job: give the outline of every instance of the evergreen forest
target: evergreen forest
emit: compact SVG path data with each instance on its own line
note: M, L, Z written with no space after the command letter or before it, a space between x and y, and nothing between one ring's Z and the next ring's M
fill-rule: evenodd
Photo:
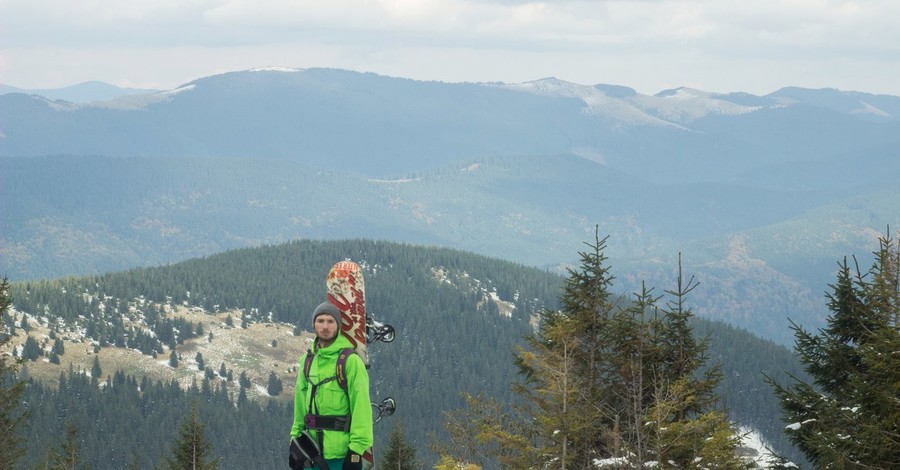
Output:
M212 332L173 313L176 306L215 315L228 311L237 332L248 325L281 324L292 325L296 336L308 330L310 312L324 297L324 277L333 262L349 258L360 263L366 276L367 312L397 329L394 343L371 345L372 399L393 396L398 404L397 412L376 425L376 451L388 448L392 420L400 423L423 468L432 468L439 459L434 444L447 440L446 417L471 407L465 395L489 396L498 403L513 404L522 399L511 386L520 379L515 355L549 312L559 310L566 278L554 273L456 250L364 240L306 241L235 250L175 264L92 276L12 283L8 288L12 303L3 319L6 332L17 346L11 352L22 362L18 377L26 381L22 402L27 418L22 430L26 445L17 469L37 468L60 446L70 425L76 429L86 467L100 469L123 468L136 463L141 468L157 468L170 454L181 420L196 408L221 469L285 467L293 396L279 389L290 390L297 371L279 369L266 395L246 386L238 364L208 364L188 386L141 369L107 370L102 361L73 367L67 357L71 350L88 344L98 356L117 351L156 359L163 367L188 368L203 360L183 349L193 342L216 341ZM808 376L788 349L716 320L692 317L689 324L698 340L708 339L707 366L717 366L722 378L714 393L721 398L714 406L734 421L760 432L772 449L794 461L804 462L804 456L785 438L778 399L765 377L780 383ZM629 299L633 293L615 291L614 276L610 285L611 296ZM658 286L660 295L675 286Z

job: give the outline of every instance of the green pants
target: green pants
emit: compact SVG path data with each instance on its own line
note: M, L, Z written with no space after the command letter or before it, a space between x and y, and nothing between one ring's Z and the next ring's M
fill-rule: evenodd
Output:
M343 465L343 459L333 459L329 460L325 460L329 468L327 469L320 469L318 466L313 468L315 468L321 470L341 470L341 469Z

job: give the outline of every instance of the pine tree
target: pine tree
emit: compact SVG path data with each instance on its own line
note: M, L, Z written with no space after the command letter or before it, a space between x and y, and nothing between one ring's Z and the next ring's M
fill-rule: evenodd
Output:
M239 377L239 382L240 388L245 389L250 387L251 386L251 382L248 376L245 371L242 371Z
M95 355L92 365L91 372L91 377L99 381L102 376L102 369L99 360L99 356Z
M247 399L246 390L244 387L240 387L238 396L237 401L237 405L239 408L245 406L247 403L248 397Z
M21 357L23 360L34 361L42 355L42 351L37 341L32 336L28 336L26 339L22 350Z
M274 371L271 372L268 380L267 389L267 393L271 396L276 396L280 395L283 390L283 384Z
M888 234L880 238L880 245L871 268L864 273L851 267L846 258L840 263L837 278L827 295L829 314L826 327L814 334L792 323L795 334L795 350L814 382L810 383L797 380L791 385L778 384L769 379L781 401L788 436L804 453L813 465L819 468L900 468L900 409L897 405L898 387L900 383L900 306L900 251Z
M64 355L65 351L64 343L63 343L62 339L58 338L56 338L52 350L52 352L57 354L58 355Z
M214 470L218 468L219 458L210 459L213 447L211 442L204 437L205 425L199 419L198 407L195 403L190 416L183 419L179 427L179 438L173 445L171 458L166 457L166 469L171 470Z
M544 455L543 459L559 459L563 468L590 468L596 455L611 455L617 452L615 441L610 442L607 430L617 426L614 416L605 408L611 403L607 386L617 381L609 357L612 353L611 320L616 307L616 301L611 292L613 278L605 253L607 238L600 238L598 229L593 243L586 243L588 250L579 253L580 263L579 269L569 269L561 297L562 308L558 311L545 311L542 316L542 328L538 336L528 341L542 357L549 359L549 367L542 372L530 366L527 361L519 359L520 373L526 377L525 386L517 390L538 407L538 415L546 426L563 425L562 432L543 426L541 440L544 450L555 448L554 455ZM546 391L556 389L559 401L540 396Z
M87 468L82 453L78 429L71 420L66 427L66 436L65 440L62 444L61 450L51 450L49 457L51 470L81 470Z
M740 441L724 414L714 409L718 399L715 391L722 378L717 364L706 368L708 341L696 341L689 322L693 315L687 306L686 298L698 285L694 278L684 281L679 258L676 288L665 292L670 296L664 308L657 308L658 298L654 297L651 289L644 287L635 295L630 307L615 316L616 350L620 352L612 358L620 370L631 371L625 374L627 395L631 406L622 419L624 435L622 441L636 463L648 460L666 462L679 468L703 468L712 465L722 468L742 468L743 464L736 452ZM705 367L702 374L697 371Z
M666 293L674 297L664 309L657 306L659 300L647 286L628 299L611 296L612 277L605 263L605 240L597 235L589 250L582 253L580 270L571 270L564 286L560 310L543 312L539 333L527 338L527 348L517 349L515 361L523 380L514 389L524 400L524 407L508 414L493 407L471 407L467 415L450 419L451 426L468 432L472 439L461 446L470 455L489 455L489 459L461 457L460 461L481 463L491 459L500 463L502 468L541 468L551 462L555 469L595 469L598 461L640 469L648 462L679 468L747 468L736 453L739 440L724 415L712 409L717 400L714 391L721 377L714 366L702 375L698 372L706 363L706 342L695 342L689 323L691 314L684 299L696 285L693 281L684 282L679 268L677 288Z
M177 354L175 350L176 349L172 349L170 355L169 361L169 365L174 368L178 367L179 362Z
M379 467L385 470L416 470L419 466L416 457L416 450L405 438L402 423L398 422L394 427L390 435L387 447L382 461L380 462Z
M25 390L25 382L17 377L18 363L8 364L6 354L0 354L0 461L12 469L25 452L25 438L19 433L24 431L23 427L26 423L27 415L20 411L22 404L22 397ZM9 283L7 278L3 276L0 280L0 319L5 319L8 315L8 309L11 304L11 300L9 296ZM4 332L0 331L0 350L9 341L9 337Z

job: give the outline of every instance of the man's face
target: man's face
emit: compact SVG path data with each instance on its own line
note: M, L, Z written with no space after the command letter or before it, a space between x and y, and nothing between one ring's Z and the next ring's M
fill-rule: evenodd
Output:
M330 341L335 339L338 332L339 325L335 321L333 317L329 315L320 315L315 319L314 326L315 332L318 338L323 341Z

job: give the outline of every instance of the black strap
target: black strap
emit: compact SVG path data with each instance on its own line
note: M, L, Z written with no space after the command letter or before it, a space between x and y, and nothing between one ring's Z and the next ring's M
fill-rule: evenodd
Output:
M329 466L328 466L327 462L321 454L314 459L317 466L319 470L330 470ZM320 440L321 442L321 438L320 436Z
M351 415L343 416L318 415L318 407L315 402L315 398L319 387L331 381L338 380L340 384L343 377L342 389L347 393L343 366L352 349L346 349L341 351L336 368L336 375L323 379L312 385L308 410L310 411L305 418L305 423L311 416L315 421L316 427L312 428L317 430L317 438L320 449L324 449L324 429L336 430L349 432ZM304 366L304 374L309 381L309 373L315 351L310 350L307 354ZM321 454L315 460L320 470L329 470L327 463Z
M323 430L329 430L346 432L350 432L351 415L318 415L310 413L304 417L304 425L306 429Z

